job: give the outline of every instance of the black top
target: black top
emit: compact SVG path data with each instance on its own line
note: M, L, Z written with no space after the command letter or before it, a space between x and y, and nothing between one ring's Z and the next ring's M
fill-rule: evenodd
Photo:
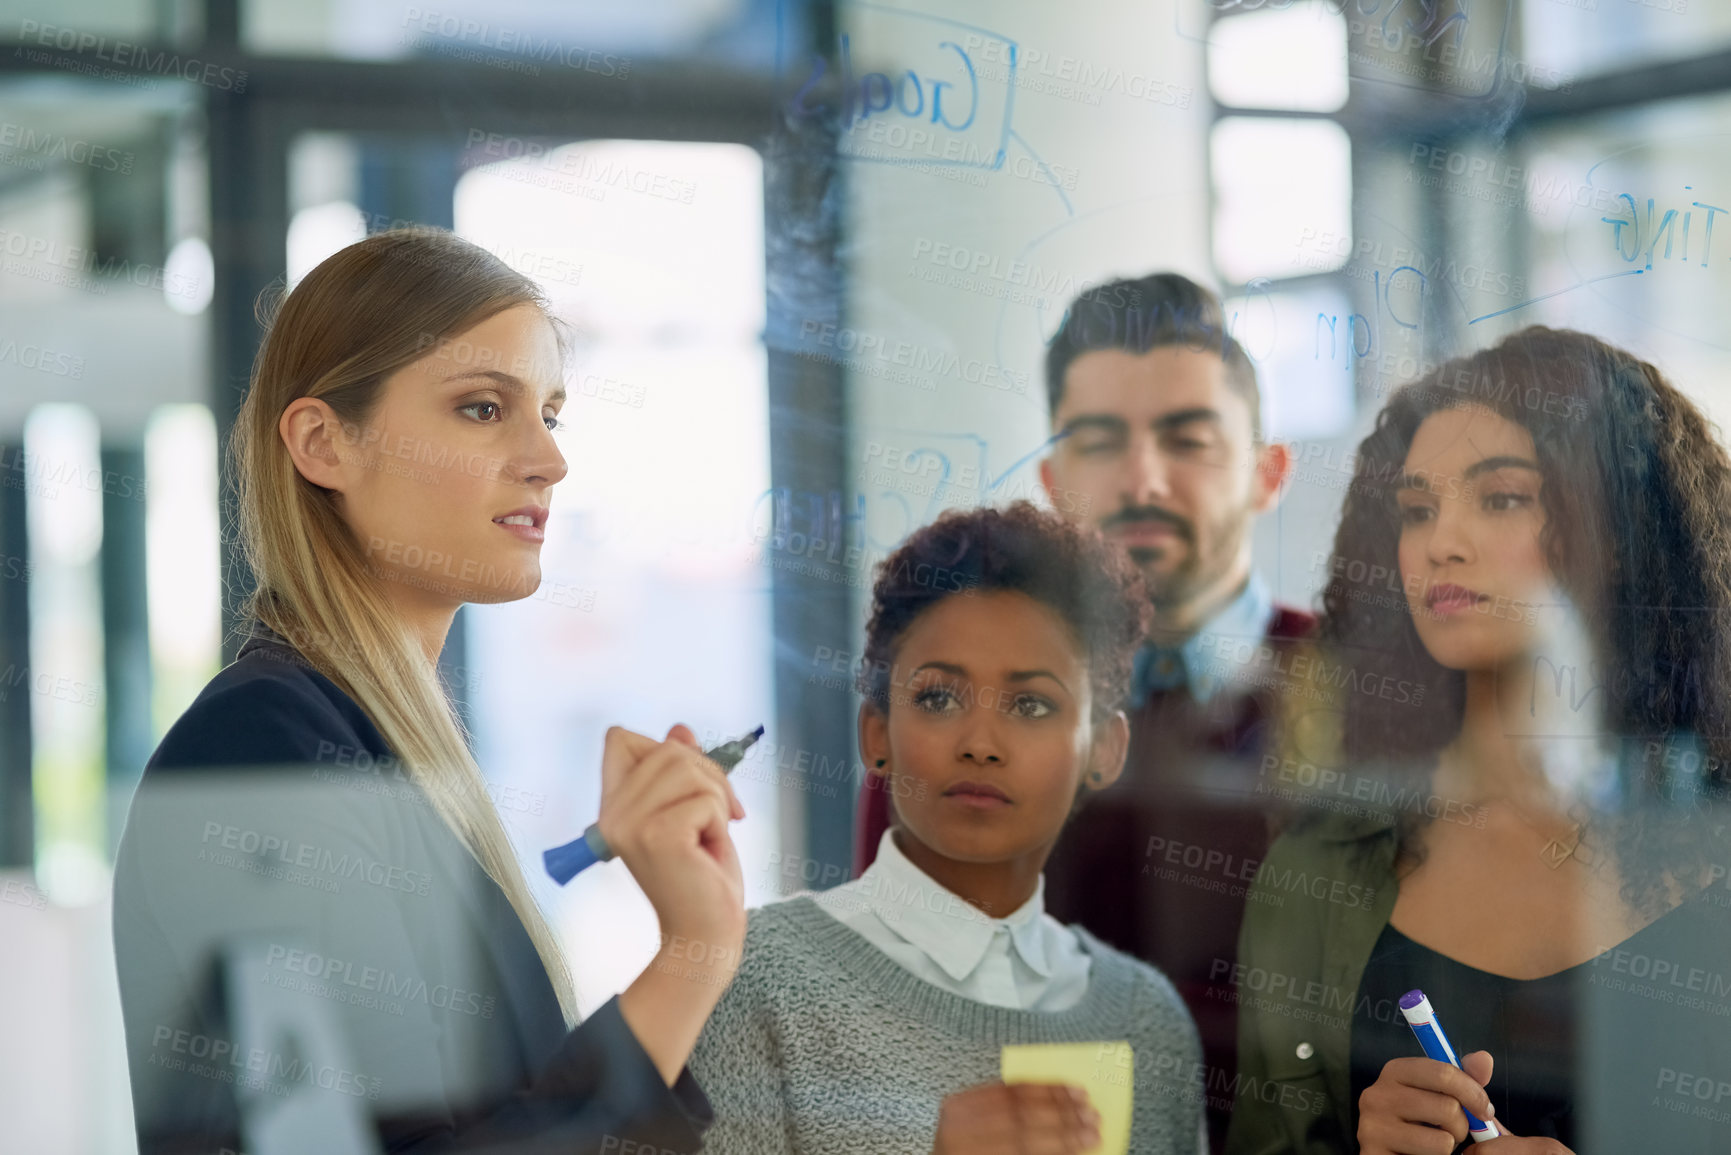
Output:
M1495 1061L1489 1091L1498 1121L1518 1136L1555 1138L1581 1155L1654 1151L1675 1155L1731 1151L1731 1076L1710 1037L1724 1038L1731 1025L1731 890L1705 891L1595 958L1551 975L1525 981L1492 974L1455 961L1385 925L1364 970L1351 1023L1351 1091L1353 1104L1394 1057L1422 1057L1423 1052L1396 1004L1406 991L1423 989L1458 1054L1487 1049Z
M646 1150L697 1151L713 1111L688 1069L668 1088L611 999L569 1032L531 939L506 898L398 766L383 738L357 704L273 633L259 631L172 727L145 768L116 857L114 935L140 1152L318 1150L322 1152L591 1151Z

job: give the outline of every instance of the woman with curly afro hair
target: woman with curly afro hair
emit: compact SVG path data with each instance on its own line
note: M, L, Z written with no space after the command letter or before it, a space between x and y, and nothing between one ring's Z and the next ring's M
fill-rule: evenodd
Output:
M1263 861L1241 933L1240 1053L1245 1064L1228 1152L1446 1153L1468 1138L1467 1111L1501 1129L1487 1152L1725 1151L1731 1094L1731 899L1724 804L1731 712L1731 463L1704 415L1651 365L1585 334L1534 327L1441 367L1393 395L1359 448L1331 559L1318 647L1296 678L1283 752L1264 765L1296 812ZM1422 1057L1398 1006L1414 990L1425 992L1464 1058L1464 1070ZM1728 1100L1703 1113L1702 1087L1725 1089Z
M1092 1078L1134 1087L1129 1151L1194 1153L1200 1140L1202 1087L1197 1032L1175 990L1158 971L1043 913L1043 869L1061 829L1084 797L1119 777L1129 730L1124 712L1132 659L1151 611L1138 572L1096 532L1022 502L1005 508L952 512L916 532L878 567L859 683L859 743L869 773L884 778L896 813L872 867L854 881L752 910L738 975L707 1025L692 1062L717 1114L704 1148L725 1155L915 1151L996 1153L1093 1149L1112 1122L1100 1119L1080 1086L1000 1082L1000 1058L1005 1044L1082 1044Z

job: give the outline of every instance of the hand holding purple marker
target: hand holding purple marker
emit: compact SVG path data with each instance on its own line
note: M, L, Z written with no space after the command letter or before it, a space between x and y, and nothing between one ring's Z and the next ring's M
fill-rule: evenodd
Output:
M1399 1007L1425 1052L1433 1060L1448 1063L1464 1071L1457 1055L1442 1028L1433 1008L1421 990L1415 989L1403 995L1399 1002ZM1483 1142L1500 1137L1502 1133L1494 1122L1481 1120L1463 1107L1469 1126L1469 1133L1475 1142Z
M549 875L563 886L583 870L596 863L611 860L615 855L604 839L597 821L589 826L581 837L571 842L544 852L544 865ZM766 731L761 724L745 736L704 752L706 757L720 765L724 772L730 772L743 758L745 753Z

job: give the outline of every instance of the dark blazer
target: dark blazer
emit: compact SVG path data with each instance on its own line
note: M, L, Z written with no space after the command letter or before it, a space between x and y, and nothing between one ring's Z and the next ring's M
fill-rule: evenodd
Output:
M273 633L259 631L172 727L146 767L116 856L114 936L140 1152L233 1151L549 1152L696 1151L713 1111L688 1069L669 1089L610 999L572 1031L566 1029L552 984L511 905L397 764L381 735L355 702Z

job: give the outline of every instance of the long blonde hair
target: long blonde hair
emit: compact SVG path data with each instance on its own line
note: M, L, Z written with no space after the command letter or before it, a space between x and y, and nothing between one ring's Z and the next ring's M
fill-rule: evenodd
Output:
M230 443L242 548L258 583L244 610L290 641L302 655L360 705L440 816L508 898L538 951L569 1025L577 1021L575 990L561 951L527 884L436 668L393 607L354 535L326 491L299 474L277 429L287 405L302 396L322 399L348 430L362 426L374 410L387 376L424 356L441 339L453 337L507 308L528 303L547 308L534 283L482 249L440 229L414 228L379 233L338 252L309 273L265 320L267 330Z

